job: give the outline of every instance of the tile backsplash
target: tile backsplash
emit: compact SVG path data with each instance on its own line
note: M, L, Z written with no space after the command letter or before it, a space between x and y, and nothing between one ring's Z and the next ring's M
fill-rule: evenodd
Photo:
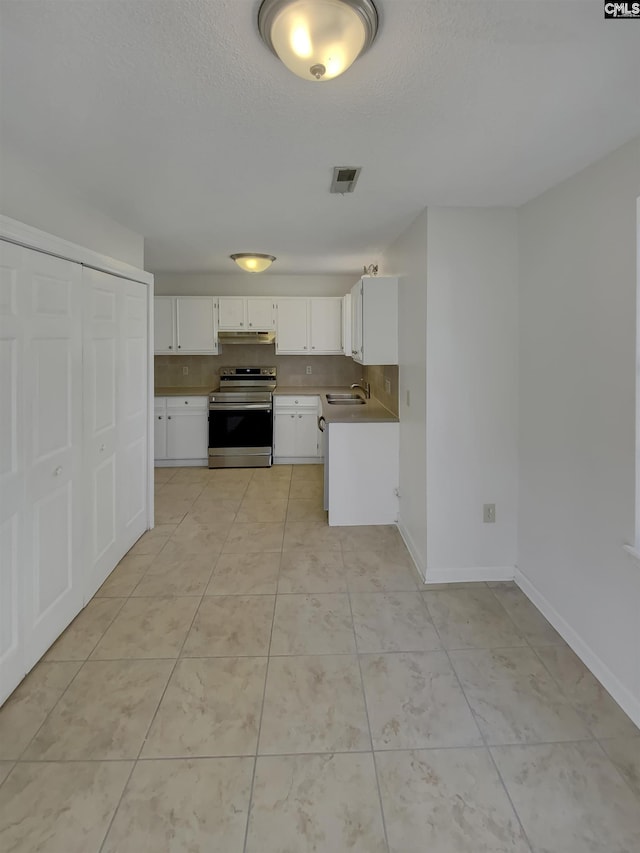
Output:
M396 365L376 365L374 366L367 366L361 369L364 373L364 379L370 383L371 389L371 395L378 400L395 415L399 415L399 367ZM385 379L389 382L390 390L388 393L385 386Z
M348 385L360 380L364 369L345 356L275 356L275 346L269 345L228 345L221 347L221 354L217 356L187 356L155 355L155 383L156 387L206 386L217 387L220 367L233 366L277 366L279 384L295 386L314 385ZM308 376L305 368L309 365L313 372ZM188 375L183 373L183 367L188 367Z

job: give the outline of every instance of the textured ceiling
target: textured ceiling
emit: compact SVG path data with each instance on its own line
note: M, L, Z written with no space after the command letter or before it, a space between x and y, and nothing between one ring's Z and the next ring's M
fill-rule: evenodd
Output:
M382 251L426 205L519 205L640 133L640 23L603 20L602 0L376 0L382 24L374 46L344 76L325 84L308 83L290 74L263 45L257 33L257 0L0 0L3 93L0 108L2 142L67 183L88 202L146 238L146 266L152 270L229 272L231 252L258 251L278 255L277 273L354 272L377 259ZM333 165L363 166L356 193L342 197L328 194Z

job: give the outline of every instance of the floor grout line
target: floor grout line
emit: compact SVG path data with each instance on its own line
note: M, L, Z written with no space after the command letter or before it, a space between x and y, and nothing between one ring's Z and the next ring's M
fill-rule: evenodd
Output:
M360 680L360 684L371 749L377 793L385 843L387 851L390 850L381 790L380 780L375 756L372 731L362 668L361 657L359 653L355 619L353 613L350 590L347 582L347 598L349 605L355 650Z
M269 674L270 654L275 618L275 613L276 597L274 596L271 624L269 639L267 650L267 661L265 669L262 698L259 717L253 769L247 805L247 814L242 852L246 853L248 838L255 780L259 752L261 732L266 695L267 686Z
M465 691L461 680L453 664L448 651L443 645L443 649L455 678L476 726L484 747L489 757L519 825L526 843L532 853L534 848L526 833L522 820L496 762L486 738L477 720L477 716ZM442 638L426 601L423 596L424 605L431 620L437 635L442 644Z

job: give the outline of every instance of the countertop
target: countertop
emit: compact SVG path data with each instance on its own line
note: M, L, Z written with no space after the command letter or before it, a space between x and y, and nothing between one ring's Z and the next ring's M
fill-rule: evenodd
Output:
M290 396L319 396L321 400L322 414L327 424L334 423L393 423L398 422L399 418L387 409L375 398L365 399L365 405L350 405L328 404L326 397L326 393L351 391L350 387L342 386L278 386L273 396L285 395ZM357 389L353 389L355 393L359 393Z
M317 396L321 398L322 414L328 424L333 423L343 423L398 422L399 418L387 409L377 400L373 398L366 400L364 405L350 405L328 404L326 397L327 393L335 392L339 393L352 390L345 386L290 386L278 385L273 396ZM167 386L155 388L155 395L159 397L176 396L207 396L217 389L210 386Z
M210 386L183 386L179 387L173 386L157 387L153 390L156 397L177 396L208 396L215 389Z

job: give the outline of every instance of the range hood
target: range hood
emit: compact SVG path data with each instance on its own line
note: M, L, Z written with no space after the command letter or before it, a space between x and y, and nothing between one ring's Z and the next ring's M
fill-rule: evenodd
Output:
M219 331L218 336L219 344L249 345L264 344L274 344L276 337L274 331Z

